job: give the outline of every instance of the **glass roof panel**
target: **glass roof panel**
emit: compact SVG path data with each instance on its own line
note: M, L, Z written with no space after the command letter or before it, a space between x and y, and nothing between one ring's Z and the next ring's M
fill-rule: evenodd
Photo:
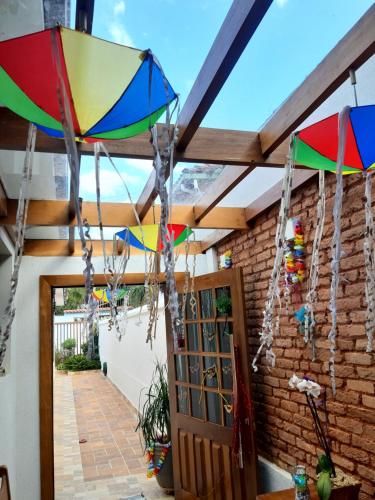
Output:
M66 155L61 154L43 153L34 153L33 168L33 172L30 190L30 199L61 200L65 200L69 198L69 170L67 162ZM21 151L16 151L0 150L0 177L8 197L12 199L18 199L24 161L25 156L25 152Z
M221 174L225 167L224 165L202 164L187 163L179 162L174 169L173 190L173 203L177 205L193 205L201 198L211 185Z
M68 231L68 227L62 226L27 226L25 234L25 239L29 240L32 239L50 239L54 240L63 239L68 239L69 235Z

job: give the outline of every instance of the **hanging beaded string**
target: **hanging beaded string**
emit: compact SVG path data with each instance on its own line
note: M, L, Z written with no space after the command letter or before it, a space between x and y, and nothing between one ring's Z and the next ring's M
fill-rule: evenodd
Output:
M365 216L366 222L364 240L364 254L366 275L365 286L365 294L367 307L365 329L368 341L366 348L366 352L372 352L373 340L373 334L375 326L375 253L374 230L374 224L372 208L372 175L370 171L366 171L362 174L365 178Z
M313 243L310 268L308 289L304 309L304 340L306 344L310 342L313 362L316 358L316 348L314 335L316 322L314 312L317 300L317 290L319 274L319 255L321 242L324 229L325 219L325 207L326 203L325 186L325 170L319 170L319 191L317 207L317 218Z
M196 262L196 255L194 252L193 256L191 280L190 295L189 306L190 304L192 318L195 318L197 314L197 302L195 294L195 284ZM195 233L193 233L193 240L195 244Z
M275 302L280 295L279 290L279 284L285 241L285 234L286 226L289 214L293 175L294 165L294 153L293 149L294 135L292 135L289 148L288 160L286 164L282 190L280 210L278 220L275 239L276 243L276 253L268 290L265 308L263 313L264 317L262 327L260 334L260 346L253 360L252 365L254 371L258 371L257 362L259 357L264 347L266 347L266 358L273 368L275 364L275 355L272 350L272 345L274 333L274 316Z
M156 331L157 327L158 315L159 295L160 289L158 279L158 260L159 256L156 252L151 259L150 257L151 268L150 266L148 289L147 288L148 296L148 305L147 305L149 313L148 325L147 330L146 343L150 342L150 346L152 349L152 342L156 337Z
M148 463L147 472L147 477L148 479L158 475L163 467L166 457L169 451L171 446L171 442L162 445L162 450L157 464L155 465L154 461L155 451L155 443L147 448L146 451Z
M33 157L35 148L36 134L36 127L30 123L29 125L26 149L21 181L16 217L15 232L16 237L10 285L10 292L4 312L1 319L0 336L0 375L5 373L3 365L8 343L11 333L11 329L15 313L15 297L17 289L19 276L19 271L22 259L27 216L29 201L29 189L31 182L32 175Z
M189 255L190 245L190 235L188 230L188 235L186 240L185 241L185 265L184 284L183 288L182 307L182 317L184 318L186 310L187 297L189 290L190 272L188 259ZM176 261L177 263L177 259L176 257Z
M331 286L330 290L331 294L330 302L331 320L331 328L328 337L330 345L330 354L329 363L331 383L333 395L336 394L335 363L337 324L337 295L339 283L339 275L341 252L341 218L343 190L343 183L342 168L344 161L345 150L346 142L347 128L349 120L350 107L346 107L339 113L339 126L338 149L336 168L336 188L333 211L334 227L334 233L332 238L331 251L331 267L332 271Z

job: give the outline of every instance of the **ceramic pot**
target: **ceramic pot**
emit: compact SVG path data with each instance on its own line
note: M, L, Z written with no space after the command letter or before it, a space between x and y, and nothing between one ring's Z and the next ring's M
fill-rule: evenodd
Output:
M169 491L173 491L174 487L173 476L173 468L172 451L171 447L170 447L162 468L159 473L156 477L156 479L160 487L164 489ZM154 459L154 463L157 464L159 460L162 450L163 445L155 442Z

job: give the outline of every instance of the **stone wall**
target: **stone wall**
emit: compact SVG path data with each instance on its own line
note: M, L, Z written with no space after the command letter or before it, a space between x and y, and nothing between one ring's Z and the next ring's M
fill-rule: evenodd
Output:
M365 353L366 339L364 328L365 314L363 241L364 227L364 213L363 208L364 180L360 174L345 177L342 228L343 256L341 262L340 284L337 302L338 308L338 329L336 361L337 393L335 399L332 395L328 370L329 346L327 338L330 327L330 315L328 307L330 292L330 246L333 229L332 212L335 184L335 176L329 173L326 178L327 214L320 255L320 267L317 312L317 360L312 363L310 351L305 345L293 314L301 305L306 293L306 282L301 289L301 293L293 293L291 314L288 318L283 307L280 322L280 335L274 339L274 351L277 356L276 367L269 371L263 356L257 373L252 375L253 385L253 396L257 421L257 440L260 454L286 469L297 463L307 464L310 475L314 474L317 452L317 442L304 395L288 389L288 379L295 372L298 376L307 375L316 380L327 389L328 427L333 449L333 458L338 467L362 480L361 499L375 499L375 373L374 354ZM234 265L243 268L246 312L251 359L257 350L267 289L275 252L274 238L279 207L278 203L255 219L247 231L235 232L218 247L218 254L232 248ZM292 201L291 216L301 217L305 232L306 250L306 266L308 270L316 219L317 189L316 177L295 192Z

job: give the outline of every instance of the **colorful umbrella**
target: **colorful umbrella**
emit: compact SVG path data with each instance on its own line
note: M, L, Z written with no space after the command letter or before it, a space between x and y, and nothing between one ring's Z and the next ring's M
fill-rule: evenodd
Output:
M63 27L57 27L36 33L0 42L0 102L50 135L63 138L63 132L58 95L58 59L61 59L61 68L68 95L76 139L85 140L124 139L144 132L158 120L165 110L167 104L176 98L176 94L164 77L160 67L149 50L143 51L102 40L78 31L71 30Z
M123 240L133 247L143 250L155 252L163 250L163 245L160 232L160 224L153 224L151 225L147 225L128 227L119 232L116 233L116 236ZM185 241L192 232L191 227L181 224L168 224L168 240L173 236L173 243L175 247Z
M338 148L338 113L309 126L296 133L294 143L294 154L295 162L313 168L335 172ZM351 108L346 137L344 163L342 170L344 174L353 173L375 168L375 105L368 105Z
M108 289L96 289L98 290L93 290L92 294L94 299L98 301L101 301L105 303L109 303L111 299L111 291ZM125 296L126 290L124 289L119 289L115 291L116 300L120 300L121 299Z

